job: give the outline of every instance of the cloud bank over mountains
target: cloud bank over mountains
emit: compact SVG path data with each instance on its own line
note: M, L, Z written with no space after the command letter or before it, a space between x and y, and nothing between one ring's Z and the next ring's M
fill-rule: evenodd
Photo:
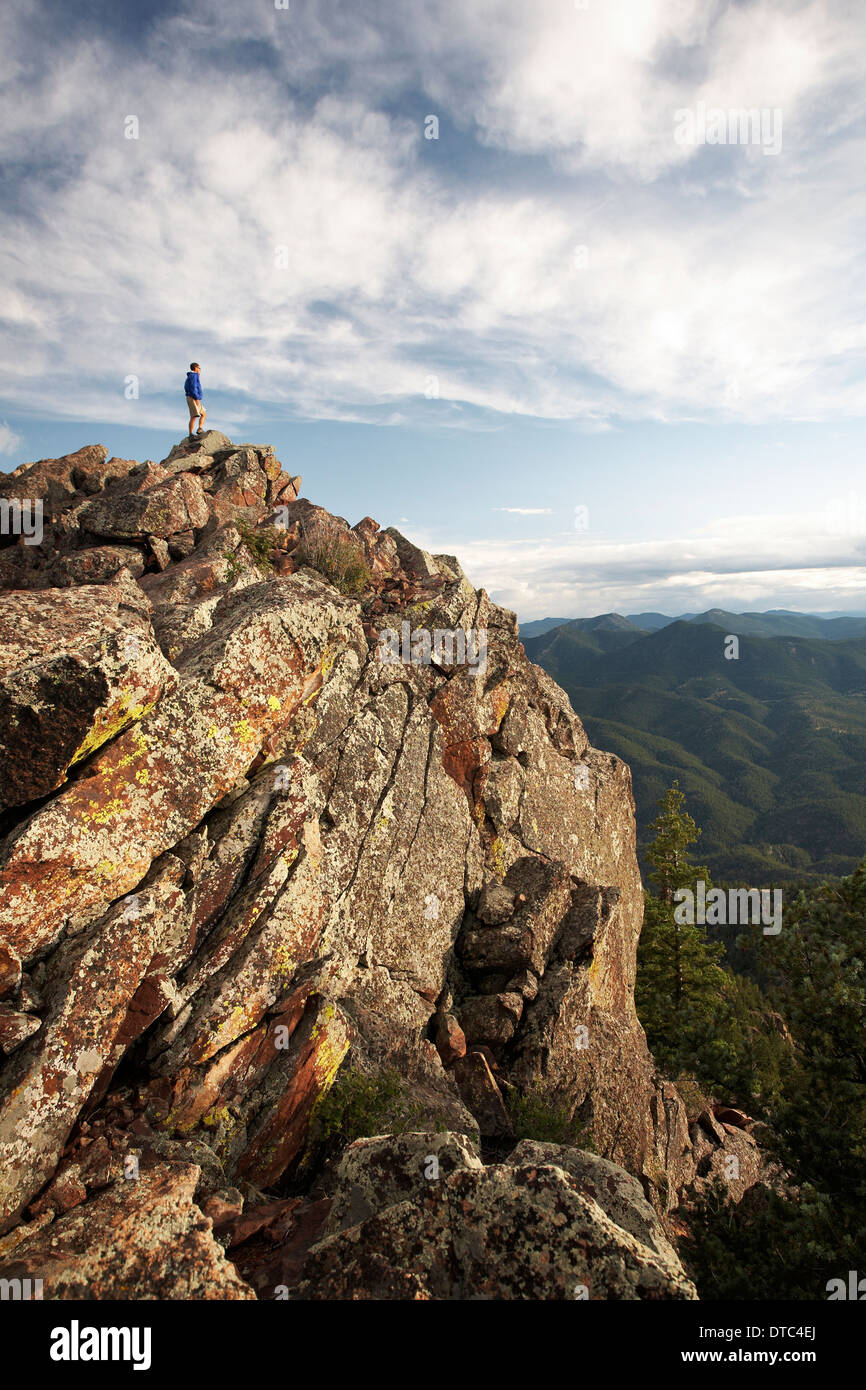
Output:
M523 621L550 616L591 616L606 612L658 611L671 614L717 607L752 612L773 606L808 612L839 609L866 612L866 543L862 535L842 537L791 513L773 517L727 517L692 532L687 538L602 538L589 532L563 531L532 539L442 541L441 535L420 538L420 543L435 551L456 551L469 578L495 592L498 601L518 612Z

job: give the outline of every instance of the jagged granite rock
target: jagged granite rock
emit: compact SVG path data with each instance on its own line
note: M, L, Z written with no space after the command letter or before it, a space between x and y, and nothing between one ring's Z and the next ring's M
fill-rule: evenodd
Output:
M312 575L292 577L279 586L261 585L224 597L209 631L185 653L176 689L90 761L85 773L14 832L0 853L0 931L27 960L56 939L70 918L80 925L95 920L108 905L140 882L154 858L186 836L250 764L266 741L282 727L316 686L331 630L347 622L346 606Z
M534 1153L524 1162L516 1151L507 1162L486 1167L456 1135L402 1135L398 1140L378 1139L351 1146L343 1159L324 1239L311 1249L294 1296L301 1299L436 1299L440 1300L695 1299L697 1295L633 1179L610 1163L604 1166L578 1151L543 1144L544 1162Z
M120 1179L85 1204L44 1226L19 1244L5 1262L0 1255L0 1278L41 1279L43 1300L205 1299L210 1300L251 1300L256 1295L241 1278L212 1234L212 1222L192 1201L199 1174L197 1167L160 1165L140 1172L137 1180Z
M84 507L80 514L79 524L93 535L111 540L145 540L152 536L160 539L204 527L210 514L202 485L194 475L186 473L155 482L144 491L114 489Z
M0 593L0 753L5 771L0 792L0 809L39 799L61 785L70 769L153 707L160 695L174 688L178 678L157 645L149 621L150 605L126 569L109 583L33 593Z
M134 1035L131 1026L144 982L155 977L156 961L182 960L191 937L185 916L187 905L180 886L185 866L167 855L164 869L128 903L116 904L97 926L67 939L51 957L46 988L46 1003L34 1037L14 1054L4 1075L4 1093L0 1101L0 1226L9 1221L53 1172L76 1118L106 1070L110 1076Z
M582 1193L593 1198L614 1222L656 1253L674 1271L680 1271L679 1259L672 1247L657 1213L647 1201L639 1182L621 1168L595 1154L572 1147L522 1139L509 1156L509 1164L552 1164L564 1169L576 1183Z
M161 463L108 460L98 445L0 477L0 497L45 499L43 544L6 544L0 556L7 690L3 728L9 769L0 846L0 1241L39 1241L43 1219L94 1223L98 1259L111 1263L97 1194L112 1181L108 1134L162 1163L198 1163L201 1200L233 1187L249 1198L244 1229L266 1229L254 1214L288 1183L311 1193L278 1217L294 1231L280 1267L297 1273L326 1215L315 1117L336 1077L398 1074L412 1099L412 1127L442 1130L466 1161L421 1197L396 1201L322 1242L306 1277L314 1296L561 1297L585 1274L593 1297L686 1296L646 1212L675 1208L682 1190L740 1162L739 1195L760 1171L751 1136L735 1123L691 1128L676 1087L658 1077L633 1005L635 958L643 905L628 768L592 747L564 692L525 656L514 617L471 586L454 557L432 555L367 516L354 526L297 496L300 485L266 445L238 445L215 430L177 445ZM499 1159L513 1141L511 1098L537 1088L591 1135L600 1160L535 1154L485 1167L467 1159L480 1134ZM346 595L311 564L317 534L352 558L358 590ZM468 1249L492 1250L502 1238L514 1259L499 1284ZM569 1235L561 1252L550 1252L542 1228L558 1212ZM388 630L417 647L421 659L394 659ZM435 647L434 630L455 640Z
M125 477L137 464L133 461L114 458L107 460L107 450L101 445L90 445L63 457L20 466L11 473L0 475L0 497L8 499L41 499L48 512L58 511L77 496L90 496L98 493L115 479Z

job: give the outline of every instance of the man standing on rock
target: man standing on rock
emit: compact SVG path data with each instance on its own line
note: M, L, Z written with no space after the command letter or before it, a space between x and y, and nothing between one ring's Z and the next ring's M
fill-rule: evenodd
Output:
M202 391L200 379L200 365L193 361L187 374L184 388L190 413L189 430L189 437L194 438L196 433L200 435L204 432L204 425L206 414L202 399ZM193 424L197 417L199 421L198 431L194 432Z

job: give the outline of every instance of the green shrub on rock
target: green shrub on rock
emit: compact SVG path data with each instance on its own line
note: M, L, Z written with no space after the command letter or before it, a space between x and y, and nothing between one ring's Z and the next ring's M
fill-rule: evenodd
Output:
M293 553L293 557L298 564L306 565L321 572L344 596L352 597L360 595L371 580L371 571L358 542L344 532L333 522L319 521L306 532Z

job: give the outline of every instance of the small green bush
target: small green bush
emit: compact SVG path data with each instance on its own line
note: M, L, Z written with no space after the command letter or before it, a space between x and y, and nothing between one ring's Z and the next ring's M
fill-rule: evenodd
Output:
M243 574L243 566L234 552L227 550L223 552L223 558L227 560L228 564L226 575L226 581L231 583Z
M319 520L302 537L293 554L294 561L320 571L343 595L350 597L359 595L370 582L372 574L357 540L341 531L335 522Z
M516 1138L566 1145L594 1151L588 1126L583 1125L569 1113L569 1105L565 1102L558 1102L551 1093L536 1085L522 1094L512 1093L508 1105Z
M278 549L285 533L274 527L267 527L256 529L243 519L234 522L242 541L260 571L266 572L272 569L274 552Z
M280 546L284 533L274 527L268 527L257 530L245 519L236 520L234 525L240 536L242 545L247 551L256 566L263 574L273 569L273 554ZM243 575L244 565L240 557L240 549L236 552L225 550L222 557L228 561L227 579L230 583Z
M313 1119L313 1139L323 1144L328 1152L338 1152L357 1139L380 1134L404 1131L413 1128L418 1116L410 1101L406 1083L396 1070L386 1070L374 1075L367 1075L351 1068L340 1074L328 1092L317 1104Z

